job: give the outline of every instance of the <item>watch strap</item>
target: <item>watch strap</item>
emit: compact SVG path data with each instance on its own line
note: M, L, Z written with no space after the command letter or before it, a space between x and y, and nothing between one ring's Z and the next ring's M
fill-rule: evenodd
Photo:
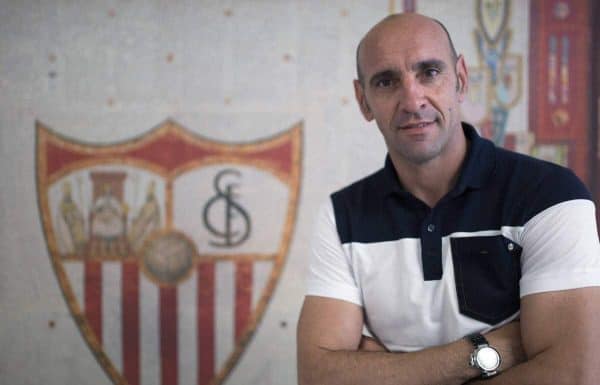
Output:
M487 339L480 333L476 332L471 334L467 336L467 339L472 343L475 348L477 348L481 346L489 346L489 343Z

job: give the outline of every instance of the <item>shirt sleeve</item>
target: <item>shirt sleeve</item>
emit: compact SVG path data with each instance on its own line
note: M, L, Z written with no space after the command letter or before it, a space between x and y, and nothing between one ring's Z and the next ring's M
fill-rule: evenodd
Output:
M310 250L310 258L307 281L307 295L328 297L342 300L362 306L362 298L360 289L356 282L353 272L350 254L341 243L336 226L332 203L329 201L320 207L312 238Z
M521 242L523 249L521 261L522 276L520 282L520 297L541 292L563 290L594 286L600 286L600 245L598 237L594 203L586 199L574 199L554 205L542 211L528 221L524 226Z

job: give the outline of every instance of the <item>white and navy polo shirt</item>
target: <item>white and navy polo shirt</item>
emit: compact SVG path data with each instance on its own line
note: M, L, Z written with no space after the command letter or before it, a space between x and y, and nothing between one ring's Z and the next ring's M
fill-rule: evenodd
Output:
M587 189L570 170L553 164L495 147L493 143L478 136L471 126L463 124L464 132L470 143L468 154L455 187L432 209L402 188L389 157L381 170L333 194L320 211L311 248L307 294L335 298L354 303L362 307L365 315L365 334L373 334L391 351L413 351L450 342L476 331L485 331L518 317L521 297L534 293L600 285L600 251L593 202Z

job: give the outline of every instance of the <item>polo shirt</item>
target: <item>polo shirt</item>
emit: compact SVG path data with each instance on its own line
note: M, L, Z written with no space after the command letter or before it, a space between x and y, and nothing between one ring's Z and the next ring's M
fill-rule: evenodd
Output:
M364 334L375 336L391 351L414 351L451 342L475 331L485 332L519 317L520 298L535 293L600 285L600 251L595 216L595 206L587 189L570 169L497 147L490 141L480 137L472 126L463 123L463 130L470 144L456 184L432 209L404 189L388 156L382 169L332 194L319 211L312 241L306 294L343 300L362 306L364 315Z

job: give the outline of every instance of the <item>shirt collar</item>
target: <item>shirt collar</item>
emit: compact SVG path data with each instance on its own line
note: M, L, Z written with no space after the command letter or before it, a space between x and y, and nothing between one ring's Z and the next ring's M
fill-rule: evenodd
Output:
M466 157L457 182L450 195L456 196L462 193L468 188L478 189L483 187L495 168L495 157L494 144L490 141L479 136L475 128L470 124L463 122L462 125L463 131L469 143ZM409 194L404 188L399 180L389 154L386 157L383 172L384 179L381 191L386 194L398 193L402 195Z
M461 193L467 188L472 188L476 189L484 187L489 178L493 173L496 161L495 150L495 146L490 140L480 137L475 129L472 125L463 122L463 130L467 139L470 144L468 152L454 190L457 194Z
M381 191L386 195L395 193L398 194L407 194L407 192L402 185L396 173L394 166L388 153L386 157L384 166L383 171L383 181L382 186L380 186Z

